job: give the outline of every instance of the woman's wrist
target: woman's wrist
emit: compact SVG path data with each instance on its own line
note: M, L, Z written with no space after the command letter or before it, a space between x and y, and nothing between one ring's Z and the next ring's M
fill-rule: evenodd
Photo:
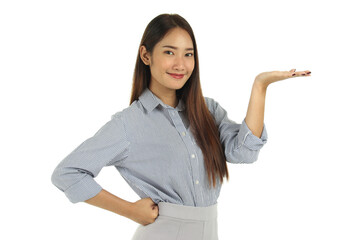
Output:
M253 86L254 87L261 91L265 91L266 93L267 88L269 85L270 84L266 84L257 80L257 77L254 81Z
M132 220L134 215L135 210L134 208L135 206L133 202L129 202L125 204L127 205L122 209L124 209L124 213L123 216L127 218Z

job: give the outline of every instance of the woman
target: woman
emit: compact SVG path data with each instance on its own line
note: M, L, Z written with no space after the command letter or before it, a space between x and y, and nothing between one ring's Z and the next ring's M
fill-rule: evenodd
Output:
M241 125L227 118L227 113L213 98L203 97L199 77L199 63L196 42L192 29L186 20L175 14L162 14L153 19L146 28L140 44L134 74L130 106L114 115L94 136L86 140L61 161L52 174L52 182L74 203L83 201L126 217L140 224L133 237L134 240L204 239L209 240L218 239L217 226L217 200L224 177L229 178L227 163L251 163L257 160L259 152L267 140L264 117L265 94L270 83L285 79L300 76L310 76L310 71L278 71L261 73L255 79L246 116ZM122 176L141 199L133 203L122 199L103 189L94 179L104 166L115 166Z

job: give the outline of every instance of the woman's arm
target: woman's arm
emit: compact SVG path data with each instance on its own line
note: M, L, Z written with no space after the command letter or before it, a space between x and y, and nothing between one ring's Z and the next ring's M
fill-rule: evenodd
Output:
M249 129L252 131L253 135L254 135L260 138L263 128L264 117L265 103L265 99L267 87L260 83L256 81L254 81L252 88L251 94L248 107L247 112L245 119L245 121Z
M256 77L253 85L249 103L246 118L245 116L245 121L248 127L252 132L255 136L260 137L263 129L264 116L265 104L265 99L267 87L272 83L289 78L300 76L310 76L311 72L309 70L298 72L296 72L296 69L293 69L289 71L279 71L265 72L260 74Z
M102 189L96 196L84 201L87 203L107 210L108 210L117 214L128 218L131 214L131 205L132 203L122 199L118 197L103 189Z

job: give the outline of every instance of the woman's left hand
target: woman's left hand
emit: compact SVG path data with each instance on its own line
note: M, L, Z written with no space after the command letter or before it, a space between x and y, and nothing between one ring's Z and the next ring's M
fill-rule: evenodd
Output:
M300 71L296 72L296 69L292 69L289 71L279 71L263 72L256 76L255 81L256 83L260 84L265 87L266 87L271 84L271 83L290 78L305 76L310 76L311 72L308 70L304 71Z

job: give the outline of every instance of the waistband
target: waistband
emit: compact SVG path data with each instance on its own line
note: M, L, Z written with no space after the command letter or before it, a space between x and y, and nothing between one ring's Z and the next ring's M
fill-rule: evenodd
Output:
M213 205L206 207L198 207L181 205L165 202L160 202L158 203L159 211L159 215L171 217L184 219L191 220L203 220L201 221L211 220L215 218L217 218L217 203Z

